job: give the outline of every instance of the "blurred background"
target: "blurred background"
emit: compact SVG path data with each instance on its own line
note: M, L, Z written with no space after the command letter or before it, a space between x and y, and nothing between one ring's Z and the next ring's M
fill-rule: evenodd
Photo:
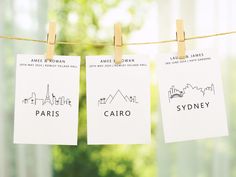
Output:
M80 87L80 98L78 146L53 146L31 145L13 145L13 139L15 70L16 53L30 54L45 54L45 45L31 42L6 40L0 39L0 177L236 177L236 108L236 35L231 35L211 38L186 41L187 49L192 50L210 49L216 52L222 64L222 76L224 84L225 99L230 133L228 137L185 142L181 143L164 144L161 121L156 69L156 63L159 53L177 51L176 43L155 45L130 46L125 48L125 54L145 54L151 63L151 75L152 81L151 85L152 97L151 111L152 119L152 143L148 145L122 145L88 146L86 142L86 116L85 55L113 55L113 47L82 45L87 42L107 42L112 43L113 33L113 25L118 21L122 23L124 35L124 42L143 42L175 39L175 19L182 18L185 22L185 29L186 37L196 35L203 35L236 30L236 0L133 0L126 1L111 0L33 0L0 0L0 35L9 35L46 40L47 26L49 20L56 20L58 25L57 40L68 41L80 41L81 45L57 45L56 50L57 55L77 55L82 56Z

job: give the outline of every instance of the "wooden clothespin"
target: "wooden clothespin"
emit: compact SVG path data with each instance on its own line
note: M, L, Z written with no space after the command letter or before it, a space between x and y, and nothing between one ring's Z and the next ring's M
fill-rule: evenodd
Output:
M185 39L184 24L183 20L178 19L177 21L176 19L176 38L178 45L178 58L180 59L184 59L185 57L185 49L186 51L185 44Z
M121 25L120 23L116 23L114 26L114 42L115 54L114 52L115 58L115 62L116 64L120 64L122 61L122 47L123 43L122 38L122 32Z
M46 55L46 59L51 60L53 59L55 47L56 41L56 22L50 22L49 24L49 28L47 36L47 46Z

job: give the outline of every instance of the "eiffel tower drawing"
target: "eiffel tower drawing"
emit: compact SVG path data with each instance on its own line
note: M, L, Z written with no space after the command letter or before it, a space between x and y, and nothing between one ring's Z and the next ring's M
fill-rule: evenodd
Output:
M49 88L49 84L47 84L47 88L46 97L44 101L43 105L47 103L51 104L52 105L50 97Z

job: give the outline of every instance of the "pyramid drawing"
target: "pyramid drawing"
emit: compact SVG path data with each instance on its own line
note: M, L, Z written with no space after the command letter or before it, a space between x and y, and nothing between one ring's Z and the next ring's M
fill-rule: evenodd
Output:
M118 89L115 93L114 95L108 94L110 95L106 98L103 98L105 97L99 99L98 102L98 106L102 104L104 105L107 104L116 104L116 103L118 104L123 102L138 103L136 99L136 96L129 96L125 95Z

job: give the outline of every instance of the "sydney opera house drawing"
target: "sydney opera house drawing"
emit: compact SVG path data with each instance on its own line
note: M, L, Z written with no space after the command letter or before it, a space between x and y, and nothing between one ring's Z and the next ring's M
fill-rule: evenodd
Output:
M176 89L175 86L173 86L169 89L168 93L169 103L171 99L176 98L180 98L184 97L185 93L188 91L198 91L202 96L206 96L204 95L208 92L212 92L211 93L215 94L215 91L214 86L215 85L211 84L212 85L204 88L201 88L197 86L192 86L191 84L187 84L182 90Z

